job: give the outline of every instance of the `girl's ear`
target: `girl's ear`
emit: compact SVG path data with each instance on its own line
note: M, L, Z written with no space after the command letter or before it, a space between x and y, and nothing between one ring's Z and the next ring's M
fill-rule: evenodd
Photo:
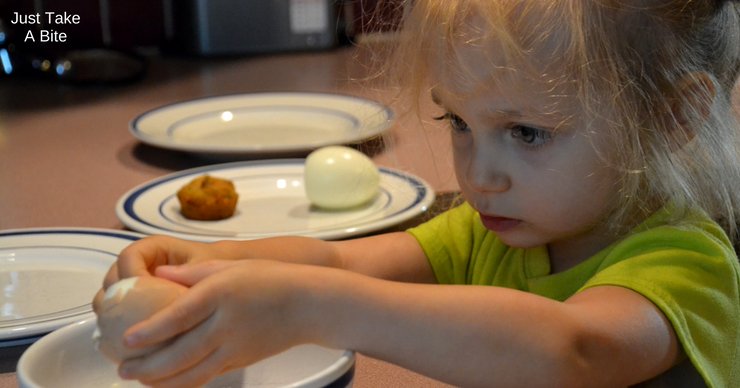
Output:
M685 75L679 80L675 88L675 93L670 104L671 112L669 140L673 149L677 151L693 139L696 133L694 128L710 115L716 96L716 87L712 77L707 72L693 72Z

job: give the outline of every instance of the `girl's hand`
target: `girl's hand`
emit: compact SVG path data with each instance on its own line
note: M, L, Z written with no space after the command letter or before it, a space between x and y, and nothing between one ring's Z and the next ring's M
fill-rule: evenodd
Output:
M150 236L137 241L131 244L120 253L116 262L109 270L104 281L105 288L121 279L134 276L149 276L153 274L156 268L162 265L179 265L187 263L214 259L217 254L215 246L211 244L182 240L166 236Z
M118 369L122 377L137 379L148 385L179 387L203 384L220 373L248 365L293 346L307 341L300 329L305 326L298 316L300 293L295 285L301 276L294 276L296 265L262 260L212 261L177 267L161 267L156 271L157 275L192 287L185 295L149 319L134 326L127 331L125 338L129 346L138 347L170 342L167 346L147 356L122 363Z
M93 302L93 309L98 312L105 292L109 286L124 278L139 276L151 276L160 265L179 265L192 262L198 262L221 257L223 253L219 251L216 245L182 240L165 236L154 236L141 239L129 245L120 253L116 262L111 266L104 279L103 287L95 296Z

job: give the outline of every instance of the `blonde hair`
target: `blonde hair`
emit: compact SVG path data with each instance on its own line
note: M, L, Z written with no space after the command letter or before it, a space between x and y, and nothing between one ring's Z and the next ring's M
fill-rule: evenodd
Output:
M492 50L491 43L513 64L526 67L531 53L546 50L557 53L550 64L539 64L537 77L547 77L553 92L566 85L573 90L572 96L593 115L598 116L609 110L609 149L598 149L606 162L621 172L620 204L609 217L610 224L624 230L642 217L667 204L675 205L675 209L700 208L718 221L735 240L740 208L740 129L732 111L731 95L740 71L740 6L737 2L716 0L561 0L557 1L485 0L416 0L405 18L394 57L386 68L407 91L417 96L426 90L431 76L442 67L448 82L474 82L472 76L461 64L458 54L461 47L481 51Z

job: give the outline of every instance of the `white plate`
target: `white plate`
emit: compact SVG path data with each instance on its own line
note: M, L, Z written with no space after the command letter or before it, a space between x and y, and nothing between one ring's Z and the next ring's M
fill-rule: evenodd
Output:
M141 238L140 234L113 230L74 228L32 228L0 231L0 283L4 289L0 296L0 347L19 345L33 342L41 336L64 325L93 316L90 302L102 284L103 277L122 249L133 241Z
M379 135L389 127L393 118L392 111L385 106L372 101L350 96L316 93L255 93L205 98L167 105L140 115L131 122L130 129L133 135L144 143L169 149L214 155L238 155L304 152L329 145L356 143Z
M91 337L95 327L95 319L88 319L62 328L44 337L27 349L20 358L17 369L17 377L21 388L57 388L142 387L138 382L121 380L117 375L116 366L100 355L95 349ZM296 388L345 387L351 386L354 374L355 357L353 352L326 348L313 345L302 345L291 349L245 368L230 372L211 381L205 388L226 387L289 387Z
M116 372L116 366L98 353L91 338L95 327L95 319L88 319L59 329L41 339L26 350L18 362L18 382L21 388L57 388L142 387L138 382L121 380ZM238 369L218 377L207 384L205 388L228 387L290 387L295 388L350 387L354 378L355 355L351 351L326 348L314 345L300 345L242 369Z
M275 160L238 162L208 166L182 171L159 178L129 191L118 202L116 212L120 220L128 227L144 233L155 234L166 234L192 240L210 241L222 239L242 240L282 235L297 235L328 239L338 239L383 229L405 221L425 211L434 199L433 189L424 181L407 173L380 167L381 178L380 182L381 192L373 201L361 207L339 211L327 211L312 207L305 194L303 183L304 159ZM216 221L200 221L190 220L181 215L176 193L182 187L196 177L207 173L212 176L232 180L240 197L235 214L228 219Z

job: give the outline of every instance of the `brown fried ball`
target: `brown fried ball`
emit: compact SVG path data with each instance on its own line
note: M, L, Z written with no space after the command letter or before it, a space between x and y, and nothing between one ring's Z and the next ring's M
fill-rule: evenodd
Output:
M176 193L181 207L181 212L186 218L196 220L219 220L231 217L234 213L238 199L238 195L235 190L234 185L231 181L206 175L204 175L196 178L183 187Z

